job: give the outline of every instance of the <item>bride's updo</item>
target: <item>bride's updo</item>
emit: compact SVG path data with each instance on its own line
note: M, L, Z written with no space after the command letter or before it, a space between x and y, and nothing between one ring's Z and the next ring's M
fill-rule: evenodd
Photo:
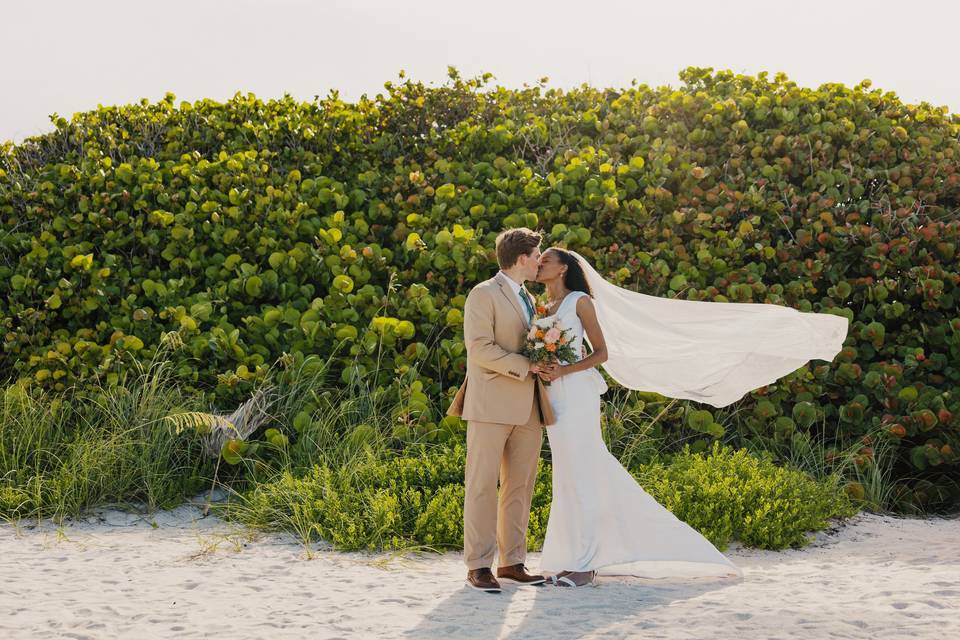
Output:
M564 284L566 288L572 291L579 291L584 292L593 297L593 295L580 262L573 254L559 247L551 247L547 250L556 253L561 263L568 267L564 275Z

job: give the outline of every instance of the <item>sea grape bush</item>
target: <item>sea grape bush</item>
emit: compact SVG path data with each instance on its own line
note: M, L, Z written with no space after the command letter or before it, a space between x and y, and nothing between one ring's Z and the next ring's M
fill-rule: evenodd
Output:
M960 230L960 118L928 104L912 105L863 83L801 88L781 74L749 76L691 66L680 73L680 87L562 90L540 83L520 89L490 88L490 75L465 80L454 70L442 88L406 80L386 83L384 93L347 104L335 93L308 103L238 94L228 102L160 100L52 118L55 131L0 148L0 318L3 336L0 364L7 376L57 390L93 377L111 382L130 357L146 361L171 331L183 341L178 370L223 404L245 399L276 358L295 351L335 357L342 382L375 376L377 385L411 390L411 409L429 432L441 421L445 401L463 376L462 311L468 287L496 271L492 238L503 227L523 225L542 230L550 243L577 249L614 282L652 294L698 300L772 303L848 317L849 337L834 363L815 362L743 399L734 421L739 438L784 440L824 424L823 438L838 448L877 430L898 443L897 476L914 480L904 500L934 505L958 479L960 322L956 252ZM699 432L701 450L732 424L724 415L684 403L677 426ZM872 442L863 441L860 463L871 464Z

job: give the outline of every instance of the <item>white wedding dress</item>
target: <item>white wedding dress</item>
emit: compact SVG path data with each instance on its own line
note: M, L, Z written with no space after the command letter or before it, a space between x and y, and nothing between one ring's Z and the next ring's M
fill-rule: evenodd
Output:
M742 572L704 537L653 499L607 449L601 435L600 395L608 388L599 371L593 368L558 377L548 388L549 400L557 418L556 423L546 427L553 462L552 481L553 497L540 563L541 573L598 570L598 575L626 575L651 578L742 576ZM567 295L553 316L575 336L572 346L577 354L582 353L584 329L576 310L576 301L587 293L575 291Z

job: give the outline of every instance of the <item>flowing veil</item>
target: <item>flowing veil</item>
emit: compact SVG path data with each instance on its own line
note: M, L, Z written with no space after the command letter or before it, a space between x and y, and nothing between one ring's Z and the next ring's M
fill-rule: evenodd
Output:
M608 281L580 254L568 249L580 262L592 292L598 320L607 346L608 358L602 366L615 381L630 389L655 392L673 398L693 400L721 408L733 403L750 391L771 383L801 367L812 359L831 361L841 349L848 330L848 320L844 317L827 313L802 312L787 306L767 303L728 303L662 298L624 289Z

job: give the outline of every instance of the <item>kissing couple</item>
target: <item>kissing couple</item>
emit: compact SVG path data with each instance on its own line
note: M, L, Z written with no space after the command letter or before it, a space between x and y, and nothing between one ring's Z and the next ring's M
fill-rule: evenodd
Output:
M598 574L659 577L742 576L742 571L700 534L653 499L607 449L601 433L601 396L609 387L596 367L601 365L622 386L722 407L802 366L812 358L833 360L847 334L847 318L830 314L801 312L782 305L708 302L654 297L624 289L606 280L577 252L552 246L541 253L542 235L525 227L503 230L496 238L497 274L471 288L464 306L464 341L467 354L466 376L446 414L467 420L464 516L464 558L469 588L499 594L502 582L574 588L594 583ZM533 362L520 352L537 317L535 300L523 285L527 280L544 284L548 298L545 317L569 332L574 361ZM552 501L537 575L526 569L527 528L545 427L552 459Z

